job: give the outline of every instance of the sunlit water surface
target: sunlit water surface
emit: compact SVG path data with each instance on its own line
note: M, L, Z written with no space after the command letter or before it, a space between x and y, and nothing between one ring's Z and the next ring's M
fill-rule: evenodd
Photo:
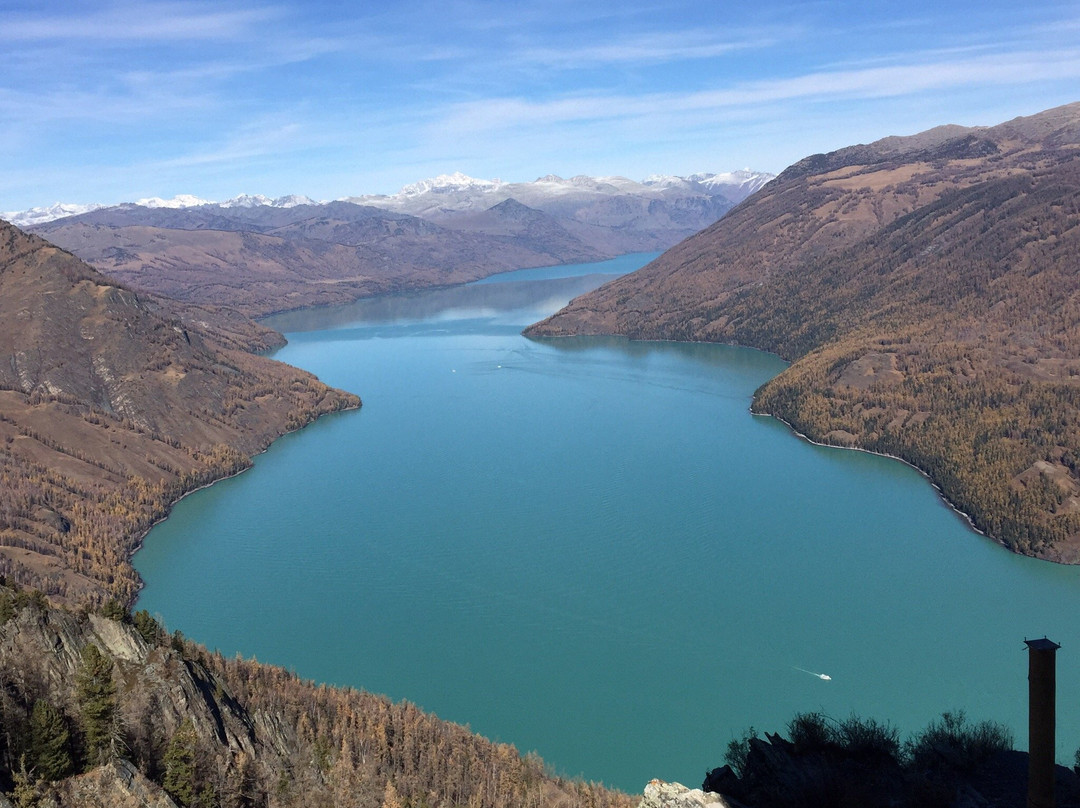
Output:
M785 366L775 356L732 347L583 338L531 342L518 332L599 282L643 264L647 256L630 256L600 265L525 271L454 289L380 298L347 307L282 315L270 324L287 331L290 343L275 356L364 397L363 410L328 417L275 443L251 471L187 498L150 535L134 561L147 583L138 604L209 647L281 664L318 681L355 686L405 699L495 739L539 752L555 770L638 792L652 776L699 785L705 770L721 763L727 741L749 727L778 732L797 711L820 710L841 719L856 711L914 731L948 708L1009 723L1026 747L1026 637L1048 635L1059 642L1059 759L1069 763L1079 742L1080 571L1015 556L968 529L917 471L884 457L809 445L773 419L750 416L751 393Z

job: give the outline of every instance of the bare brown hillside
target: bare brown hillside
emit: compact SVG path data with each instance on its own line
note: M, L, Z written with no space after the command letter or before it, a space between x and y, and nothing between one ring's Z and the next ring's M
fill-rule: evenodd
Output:
M892 138L802 160L710 228L677 246L643 269L583 296L526 332L534 336L597 333L634 337L732 342L773 350L794 361L790 368L759 391L754 409L778 415L815 440L895 454L925 470L953 504L970 515L976 526L1020 552L1072 563L1080 558L1080 238L1080 103L988 128L943 127L908 138Z
M112 597L128 602L136 591L137 577L128 560L142 534L185 492L243 468L275 438L328 412L359 406L358 397L329 388L307 373L239 349L271 345L279 336L224 311L186 307L182 319L159 300L144 300L132 290L107 280L70 253L0 222L0 574L68 602L97 602Z

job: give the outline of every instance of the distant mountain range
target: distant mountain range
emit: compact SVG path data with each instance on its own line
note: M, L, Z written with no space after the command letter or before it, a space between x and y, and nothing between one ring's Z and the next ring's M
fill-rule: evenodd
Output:
M460 210L491 206L512 197L525 204L543 209L543 199L574 193L579 195L593 193L643 195L666 188L724 198L733 204L740 202L773 178L772 174L745 169L726 173L702 173L685 176L651 175L639 183L620 177L597 178L580 176L565 180L555 175L548 175L533 182L513 183L471 178L459 172L424 180L405 186L396 194L346 197L338 200L420 215L427 208L451 207ZM290 195L276 198L243 194L222 202L217 202L190 195L178 195L170 199L148 198L118 205L61 203L19 211L0 213L0 218L25 229L59 219L75 216L108 207L184 208L210 206L225 208L243 208L264 207L288 208L303 205L329 205L328 201L318 202L304 195Z
M344 303L378 293L459 283L518 268L597 261L627 253L664 250L715 221L739 201L770 180L771 175L746 171L685 177L653 177L641 183L618 177L562 179L551 175L530 183L505 183L454 174L420 182L394 194L315 203L305 197L241 196L218 204L191 197L146 200L90 210L45 221L51 214L75 209L70 207L11 215L11 221L45 237L123 283L189 303L233 306L251 316L304 307Z
M911 137L892 137L802 159L725 218L672 249L651 264L575 300L561 312L526 331L529 335L619 334L634 338L731 342L775 351L794 363L757 393L755 410L777 415L814 440L897 455L924 470L975 526L1019 552L1080 564L1080 164L1080 103L990 127L943 126Z

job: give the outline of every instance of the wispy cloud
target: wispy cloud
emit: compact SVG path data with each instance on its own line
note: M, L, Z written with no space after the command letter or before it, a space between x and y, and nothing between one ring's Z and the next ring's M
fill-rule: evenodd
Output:
M678 31L636 36L619 40L568 47L548 47L526 48L514 55L522 61L537 63L560 69L572 69L586 66L629 63L646 65L678 61L714 58L738 51L772 45L777 39L771 35L756 35L743 38L720 38L698 31Z
M16 0L0 7L0 141L12 167L0 177L0 193L29 196L26 207L54 197L106 201L125 187L145 196L190 192L213 198L245 190L271 193L297 191L333 196L363 192L366 175L397 185L459 168L480 176L538 175L573 165L576 172L610 171L631 161L652 171L675 170L662 162L674 154L707 155L709 165L685 164L686 170L722 169L715 156L737 142L769 162L805 155L807 129L831 133L828 145L844 146L856 121L870 137L882 126L908 127L907 118L884 124L876 116L903 108L933 126L961 98L977 113L996 116L1019 98L1065 98L1080 78L1077 6L1071 1L1012 6L1001 0L920 6L911 10L849 0L763 0L719 9L689 0L552 0L512 5L492 0L401 0L391 5L327 0L106 0L62 5ZM322 189L304 186L312 177L322 177Z
M45 42L61 40L99 40L111 43L123 41L166 41L233 39L247 35L254 26L281 18L282 10L273 7L248 9L222 10L215 4L193 3L137 3L116 3L84 13L67 8L63 14L35 15L4 14L0 18L4 39L9 42Z
M438 126L460 134L485 130L505 130L525 126L551 126L570 122L606 119L623 119L708 110L718 112L785 101L823 102L864 98L882 98L973 86L1009 85L1080 78L1080 49L1049 52L1028 52L1004 55L995 54L974 58L848 70L823 71L772 80L740 83L730 88L678 93L653 93L640 95L584 94L541 101L518 98L496 98L454 105Z

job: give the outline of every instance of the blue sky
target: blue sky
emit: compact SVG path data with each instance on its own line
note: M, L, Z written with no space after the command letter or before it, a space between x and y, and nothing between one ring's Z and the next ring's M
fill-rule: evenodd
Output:
M806 2L580 0L533 3L403 0L396 2L199 2L0 0L0 211L61 202L104 203L184 193L220 200L242 193L303 193L318 199L394 191L408 182L452 171L509 181L530 180L544 174L681 174L748 167L776 172L803 156L893 134L910 134L942 123L991 124L1080 99L1080 2L941 2L857 0Z

